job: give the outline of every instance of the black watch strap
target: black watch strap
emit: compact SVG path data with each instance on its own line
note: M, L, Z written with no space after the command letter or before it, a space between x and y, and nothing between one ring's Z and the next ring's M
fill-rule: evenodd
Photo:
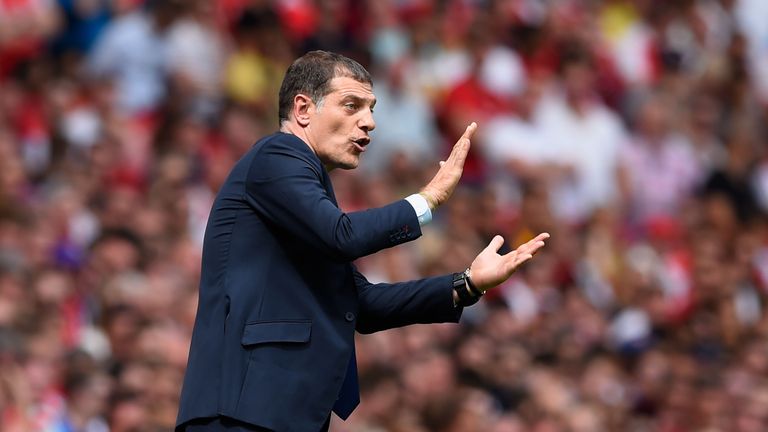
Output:
M470 270L468 267L464 272L465 278L468 285L470 289L476 296L480 297L485 293L479 289L473 282L469 274Z
M454 273L453 278L453 289L456 293L459 300L457 306L467 307L476 304L482 296L482 294L477 294L478 291L474 290L470 287L466 273L462 272L463 273Z

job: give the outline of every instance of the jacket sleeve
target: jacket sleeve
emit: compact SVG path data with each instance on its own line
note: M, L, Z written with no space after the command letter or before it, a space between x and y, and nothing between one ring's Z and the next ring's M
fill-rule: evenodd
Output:
M263 219L287 232L336 261L349 262L361 257L417 238L422 235L414 209L406 200L400 200L384 207L349 213L341 212L322 183L323 167L310 150L300 151L290 144L269 142L265 144L255 156L248 170L245 187L245 200Z
M371 333L383 330L414 324L422 324L452 322L458 323L464 308L454 306L452 292L452 275L446 275L399 283L387 283L371 284L353 265L353 273L360 303L356 330L361 333Z

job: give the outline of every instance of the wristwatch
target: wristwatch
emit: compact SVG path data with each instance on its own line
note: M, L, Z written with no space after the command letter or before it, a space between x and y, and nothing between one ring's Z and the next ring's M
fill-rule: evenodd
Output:
M463 272L453 274L453 289L456 293L458 298L457 306L467 307L473 305L479 301L483 294L474 284L469 276L469 269L467 269Z

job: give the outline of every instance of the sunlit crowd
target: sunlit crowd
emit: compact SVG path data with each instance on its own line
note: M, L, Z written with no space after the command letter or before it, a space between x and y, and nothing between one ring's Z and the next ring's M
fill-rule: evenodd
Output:
M339 52L364 64L374 77L376 130L357 170L332 172L336 196L345 212L380 206L414 193L425 185L469 122L480 124L458 190L439 210L419 240L360 259L356 265L373 282L393 282L464 270L495 234L504 235L506 252L544 230L552 234L549 244L507 282L489 291L478 305L465 310L460 324L420 325L357 337L362 404L347 422L332 420L331 432L759 432L768 430L768 4L763 0L96 0L0 0L0 432L156 432L172 430L195 316L203 234L213 199L232 166L260 137L277 130L277 94L284 71L294 58L314 48Z

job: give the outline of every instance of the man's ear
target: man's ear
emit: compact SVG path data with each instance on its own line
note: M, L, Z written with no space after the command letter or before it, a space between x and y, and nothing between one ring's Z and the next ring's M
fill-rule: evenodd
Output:
M298 94L294 97L293 104L293 111L294 117L300 126L305 127L309 125L310 113L314 105L311 99L306 95L302 94Z

